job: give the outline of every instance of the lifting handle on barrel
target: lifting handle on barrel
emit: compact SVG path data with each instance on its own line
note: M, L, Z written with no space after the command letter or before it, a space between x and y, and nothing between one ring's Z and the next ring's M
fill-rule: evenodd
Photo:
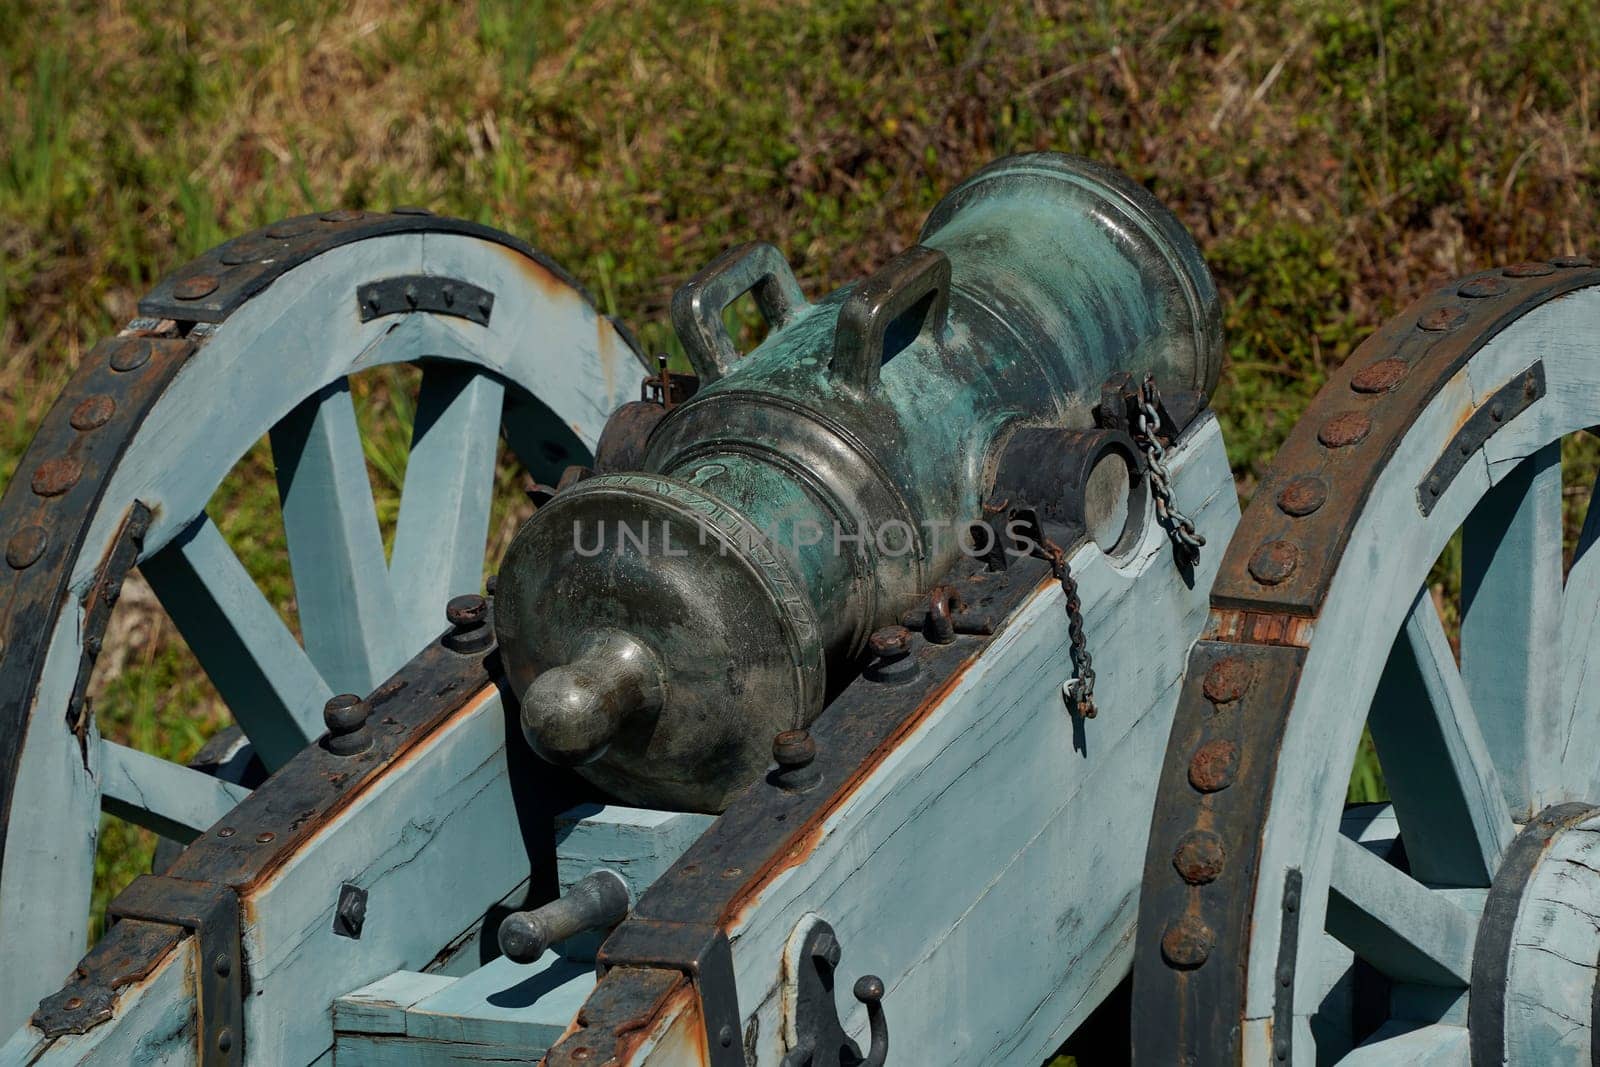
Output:
M610 870L598 869L575 884L565 895L536 909L513 913L501 922L497 939L502 952L516 963L534 963L554 944L587 931L610 928L626 917L630 902L629 890L621 878Z
M773 331L782 327L809 305L783 253L770 243L753 242L728 250L675 292L670 312L674 328L702 385L708 384L728 374L739 355L721 317L728 307L741 296L752 292L763 318Z
M919 244L898 255L876 273L859 284L842 305L836 325L831 369L835 380L866 394L878 384L882 363L914 340L937 339L943 334L947 319L951 269L946 253Z

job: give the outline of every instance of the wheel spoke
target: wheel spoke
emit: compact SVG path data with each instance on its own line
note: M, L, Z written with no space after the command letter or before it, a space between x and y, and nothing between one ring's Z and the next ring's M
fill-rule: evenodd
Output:
M1545 446L1515 468L1484 497L1463 528L1461 657L1466 691L1481 716L1480 725L1514 816L1521 818L1549 803L1558 787L1562 716L1559 704L1561 677L1560 653L1562 528L1560 455L1558 442Z
M1487 887L1515 831L1495 768L1429 591L1425 589L1418 596L1387 663L1368 721L1401 830L1411 871L1421 881L1432 884Z
M424 369L390 570L397 610L396 625L409 635L409 647L420 647L442 630L442 609L451 596L480 590L492 497L503 388L498 381L470 370L440 364Z
M1386 1025L1360 1046L1338 1061L1346 1067L1433 1067L1450 1064L1467 1064L1469 1057L1469 1034L1465 1027L1443 1024L1419 1025L1402 1022L1393 1022Z
M251 792L247 788L114 742L101 740L101 800L106 811L185 845L218 821Z
M1469 984L1471 957L1476 925L1472 915L1343 835L1336 838L1332 883L1326 922L1327 931L1369 963L1395 980L1462 988Z
M1563 670L1562 675L1562 777L1568 796L1592 797L1600 785L1600 730L1594 726L1600 714L1600 549L1595 546L1600 537L1600 507L1596 503L1595 491L1600 489L1600 478L1592 489L1583 527L1578 539L1563 598L1562 627Z
M203 515L191 527L142 565L140 569L269 770L277 768L322 732L322 708L332 691L210 519Z
M394 605L372 493L347 381L340 380L302 403L271 431L271 439L302 631L311 660L334 690L366 694L404 662L403 645L394 632Z

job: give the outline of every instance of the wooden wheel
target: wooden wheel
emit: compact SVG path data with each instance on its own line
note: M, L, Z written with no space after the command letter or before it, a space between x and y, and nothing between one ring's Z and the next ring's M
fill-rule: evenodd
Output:
M1475 275L1441 288L1377 331L1321 393L1262 483L1221 566L1205 636L1192 653L1156 801L1135 956L1133 1045L1138 1063L1589 1063L1600 944L1600 566L1600 509L1591 507L1568 571L1563 570L1561 439L1600 422L1600 273L1584 259L1564 259ZM1347 782L1364 727L1369 727L1392 804L1346 810ZM1427 582L1460 531L1459 660Z
M242 786L101 739L83 695L109 614L128 570L139 567L227 704L253 752L270 771L323 732L323 704L337 692L367 693L441 631L446 598L480 590L499 433L538 479L552 481L566 464L587 461L607 415L637 391L641 366L629 341L566 275L520 241L480 226L403 209L391 214L340 212L291 219L228 242L163 281L140 305L141 317L93 351L49 414L0 502L6 578L0 612L0 1033L11 1033L82 955L101 808L182 841L211 825L249 791ZM290 631L204 511L233 466L264 436L271 439L303 643ZM350 375L393 362L419 364L421 384L391 560L380 535L348 382Z

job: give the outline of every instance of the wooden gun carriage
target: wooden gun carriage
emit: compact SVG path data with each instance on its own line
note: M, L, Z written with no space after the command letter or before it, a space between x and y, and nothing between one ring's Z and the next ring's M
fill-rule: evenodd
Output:
M1600 1063L1600 669L1588 670L1600 608L1600 511L1564 544L1562 442L1600 422L1600 270L1583 257L1514 265L1441 285L1381 328L1331 377L1240 514L1219 423L1206 404L1222 366L1218 297L1191 238L1141 187L1085 160L1042 154L998 161L940 202L915 245L870 277L812 302L770 244L735 248L683 287L672 314L694 375L659 366L562 270L515 237L417 209L303 215L229 241L159 283L126 328L94 349L44 421L0 508L0 1063L734 1065L1037 1064L1070 1039L1084 1063ZM87 691L115 604L135 570L149 584L236 720L184 767L101 737ZM207 513L219 484L267 438L296 593L292 630ZM422 369L393 546L380 533L348 380L394 363ZM161 834L156 869L122 889L92 947L85 932L102 812ZM483 580L497 457L503 443L537 482L535 514ZM1390 801L1347 806L1350 766L1369 735ZM723 313L748 292L771 331L740 354ZM1442 613L1430 578L1443 557L1461 590Z

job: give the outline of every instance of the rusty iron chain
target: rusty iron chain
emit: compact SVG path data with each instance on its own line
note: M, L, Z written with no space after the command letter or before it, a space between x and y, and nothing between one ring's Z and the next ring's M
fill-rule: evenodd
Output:
M1137 428L1133 438L1146 457L1151 489L1158 520L1165 530L1181 557L1191 564L1199 559L1199 549L1207 542L1191 520L1174 506L1169 473L1165 463L1166 450L1159 440L1161 398L1152 374L1146 374L1139 388L1137 403Z
M1064 551L1057 545L1045 538L1044 549L1050 563L1052 573L1062 588L1069 625L1069 653L1075 674L1064 687L1068 698L1073 702L1076 713L1084 719L1095 718L1098 710L1094 700L1094 692L1096 675L1092 665L1092 657L1086 645L1078 584L1072 574Z

